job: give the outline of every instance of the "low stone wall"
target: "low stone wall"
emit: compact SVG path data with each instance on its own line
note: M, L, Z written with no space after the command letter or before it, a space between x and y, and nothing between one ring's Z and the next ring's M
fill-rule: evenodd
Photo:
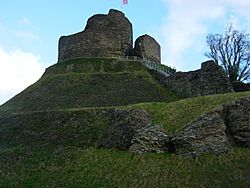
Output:
M159 79L167 86L165 87L167 87L173 90L178 96L185 97L203 96L204 95L216 94L229 92L233 92L234 90L222 68L219 66L213 61L206 61L208 62L203 62L200 69L194 71L186 72L178 72L169 77Z
M236 81L232 83L233 85L234 90L237 92L239 92L250 91L250 83L245 83L238 81Z

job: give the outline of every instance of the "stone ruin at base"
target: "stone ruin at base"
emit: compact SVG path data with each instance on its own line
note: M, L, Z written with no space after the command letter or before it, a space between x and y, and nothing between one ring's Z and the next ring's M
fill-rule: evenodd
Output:
M133 36L132 25L130 21L125 17L124 13L117 10L111 9L107 15L102 14L98 14L93 16L88 19L85 29L81 32L67 36L62 36L59 40L59 51L58 62L81 57L117 57L134 56L138 56L142 58L147 58L156 62L160 63L161 61L160 46L155 39L148 35L141 36L136 40L135 44L135 48L133 48Z

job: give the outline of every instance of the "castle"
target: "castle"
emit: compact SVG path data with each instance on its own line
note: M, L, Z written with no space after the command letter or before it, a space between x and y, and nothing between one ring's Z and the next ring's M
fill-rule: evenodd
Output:
M152 37L148 35L144 35L137 38L133 48L133 31L131 22L129 21L121 11L111 9L107 15L103 14L98 14L93 16L88 19L85 29L81 32L67 36L62 36L59 40L59 52L58 61L59 63L70 59L85 57L116 58L130 56L135 56L139 57L147 68L156 71L158 81L159 81L167 87L174 91L175 94L182 97L190 97L206 95L219 93L232 92L233 88L221 67L217 65L214 61L208 61L203 63L200 70L186 72L177 72L169 67L161 64L161 48L157 41Z
M58 62L81 57L114 57L137 56L142 58L146 58L158 63L161 63L161 52L160 46L155 39L148 35L144 35L137 38L133 47L133 31L131 22L128 20L122 12L117 10L111 9L107 15L102 14L98 14L93 16L88 19L85 29L81 32L67 36L62 36L59 40L59 49Z

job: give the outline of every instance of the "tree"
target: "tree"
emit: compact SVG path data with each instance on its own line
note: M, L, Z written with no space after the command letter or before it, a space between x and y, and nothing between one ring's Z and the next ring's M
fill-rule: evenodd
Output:
M211 58L219 65L223 67L232 84L235 81L245 81L250 78L250 45L249 34L243 33L236 30L231 26L222 34L209 34L207 37L207 43L209 47L210 51L205 54L206 57Z

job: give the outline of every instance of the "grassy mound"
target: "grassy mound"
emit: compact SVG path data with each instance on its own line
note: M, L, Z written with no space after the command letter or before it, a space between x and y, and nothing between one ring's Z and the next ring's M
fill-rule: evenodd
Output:
M175 100L177 99L171 92L159 85L157 81L154 80L145 67L139 61L120 61L113 59L101 59L93 58L91 59L85 58L81 59L71 60L51 66L45 72L41 79L0 107L0 111L14 111L18 112L25 111L32 111L49 110L75 108L86 107L116 106L146 102L166 101L167 102Z
M159 85L138 61L119 61L112 59L84 59L66 61L48 68L40 80L0 107L0 187L144 187L250 187L249 177L250 171L250 148L234 148L231 152L221 156L207 155L194 159L185 159L170 153L160 154L148 154L135 156L125 151L107 150L97 149L96 145L111 122L110 112L116 108L143 108L150 114L153 123L163 125L169 134L175 133L202 114L210 111L222 104L244 97L250 96L250 92L222 94L179 100L169 91Z
M148 154L135 156L123 151L95 149L96 143L110 123L110 118L105 114L114 107L108 108L79 108L34 112L22 112L18 113L0 112L0 187L249 187L250 183L249 177L250 169L250 148L235 148L229 153L221 156L207 155L194 159L185 159L174 154ZM193 98L169 103L146 103L121 107L118 108L144 108L150 113L153 122L164 126L169 133L176 132L181 129L188 123L202 114L212 110L220 105L243 97L250 96L250 92L234 93Z
M176 133L183 128L187 124L191 122L201 115L210 111L222 104L239 99L243 97L250 96L250 92L245 92L241 93L232 93L206 96L180 100L175 102L167 103L145 103L127 106L103 108L77 108L46 111L9 113L11 112L0 112L0 141L1 145L16 146L17 144L22 147L31 145L32 144L39 145L60 144L81 147L95 147L99 138L101 137L108 125L110 125L112 111L116 108L143 108L149 113L153 124L158 124L163 125L168 134Z

